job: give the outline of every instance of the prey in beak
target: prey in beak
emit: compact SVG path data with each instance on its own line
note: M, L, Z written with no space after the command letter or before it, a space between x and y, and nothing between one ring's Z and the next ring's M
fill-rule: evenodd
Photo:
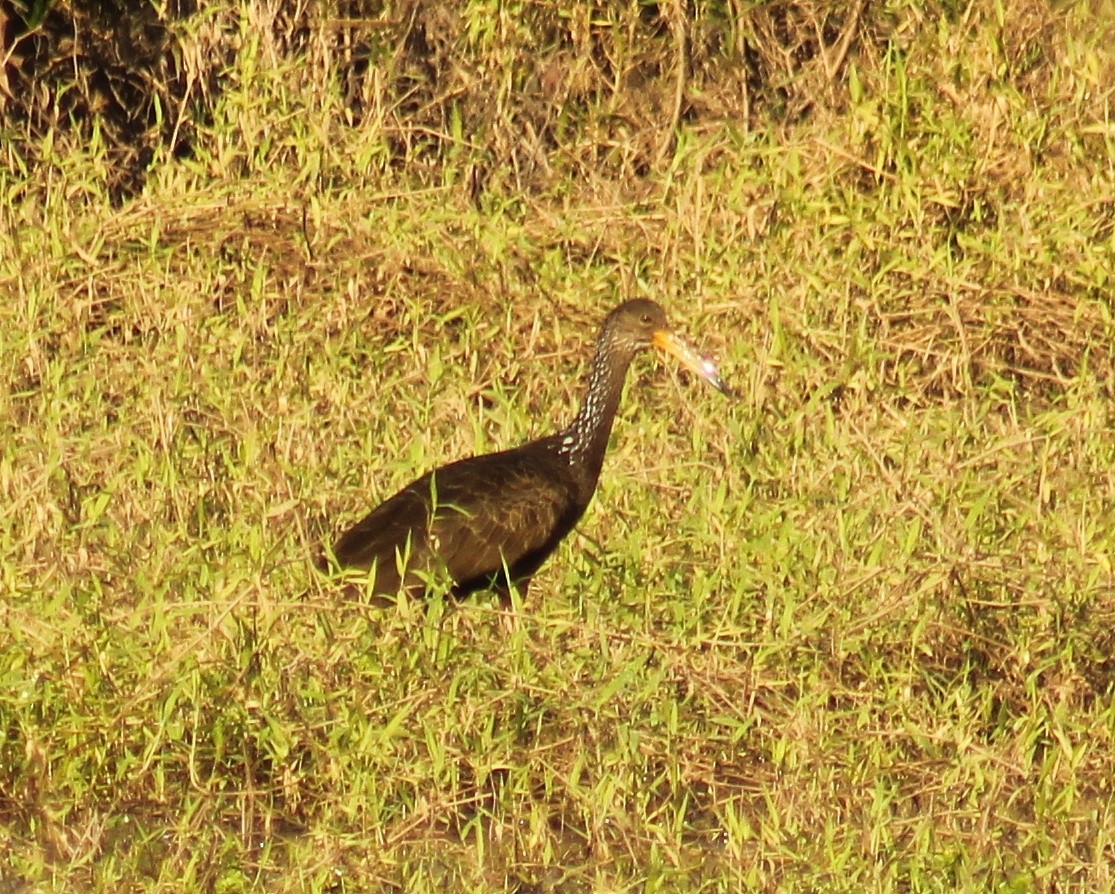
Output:
M657 329L653 333L652 342L655 347L674 357L686 368L706 381L726 396L732 396L732 391L720 376L717 366L711 359L703 356L695 349L675 334L667 330Z

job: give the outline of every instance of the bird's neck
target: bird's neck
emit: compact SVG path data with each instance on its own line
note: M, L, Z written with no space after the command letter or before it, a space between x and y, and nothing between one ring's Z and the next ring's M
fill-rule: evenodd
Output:
M589 497L599 476L613 423L620 401L624 380L634 352L619 348L605 337L600 338L583 400L576 416L569 426L560 433L559 450L568 457L570 463L582 471Z

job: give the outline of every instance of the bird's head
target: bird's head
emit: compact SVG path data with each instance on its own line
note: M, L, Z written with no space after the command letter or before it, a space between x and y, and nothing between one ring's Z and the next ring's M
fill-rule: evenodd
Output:
M634 299L621 304L608 315L604 331L607 338L618 348L634 351L649 347L654 347L676 358L682 365L702 378L726 395L731 395L730 390L721 377L715 364L703 356L671 330L665 311L656 302L646 299Z

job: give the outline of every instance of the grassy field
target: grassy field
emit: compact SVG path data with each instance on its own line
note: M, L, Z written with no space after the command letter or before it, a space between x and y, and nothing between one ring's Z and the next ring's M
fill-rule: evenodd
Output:
M156 158L141 194L119 202L105 146L52 133L28 168L11 141L4 152L0 272L0 891L663 891L1098 892L1115 890L1115 302L1115 14L1108 3L890 7L824 83L807 113L727 108L624 137L561 128L534 181L515 165L476 177L491 157L467 133L433 163L394 164L395 116L346 121L340 101L247 39L189 158ZM598 322L611 305L630 296L654 297L739 390L733 403L649 355L636 360L595 501L582 524L539 575L511 633L492 597L379 610L349 600L309 566L320 544L410 479L440 462L547 434L574 414Z

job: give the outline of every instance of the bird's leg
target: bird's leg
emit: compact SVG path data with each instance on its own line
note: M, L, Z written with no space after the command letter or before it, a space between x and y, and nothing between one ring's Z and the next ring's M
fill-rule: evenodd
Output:
M498 596L501 608L505 610L513 611L525 603L531 580L530 578L524 578L511 582L505 577L501 575L498 581L493 584L492 589Z
M531 579L524 578L512 583L504 579L495 588L500 604L502 625L509 636L518 628L519 620L519 610L525 602Z

